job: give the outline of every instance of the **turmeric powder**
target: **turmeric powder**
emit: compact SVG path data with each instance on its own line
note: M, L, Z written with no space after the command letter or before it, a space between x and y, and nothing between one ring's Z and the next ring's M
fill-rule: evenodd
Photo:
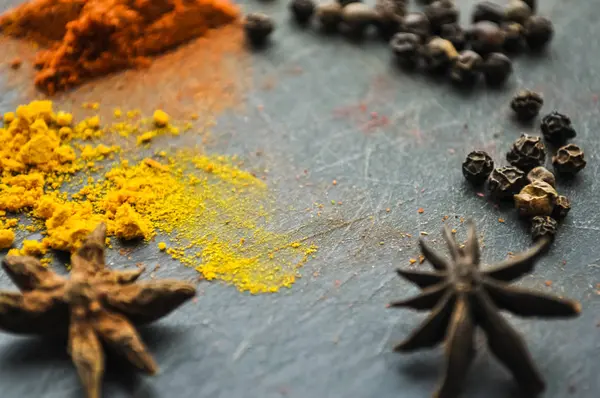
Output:
M49 249L75 251L100 221L106 223L109 237L127 240L149 241L158 236L162 239L154 248L197 270L207 279L218 279L252 293L274 292L283 287L290 287L299 275L299 269L317 250L308 240L291 234L274 232L270 224L273 205L266 183L248 171L240 169L238 158L219 155L207 155L198 150L177 151L170 154L164 150L156 150L154 156L136 159L114 141L117 137L123 145L136 144L141 136L152 132L153 138L147 145L158 143L163 134L179 134L175 123L170 120L166 127L156 129L154 119L142 119L134 125L122 122L103 127L100 119L93 117L76 123L67 112L54 112L51 101L35 101L17 108L13 119L0 129L0 136L6 144L0 148L0 248L8 248L14 243L17 220L9 217L9 213L21 213L33 222L26 230L43 232L42 241L24 241L21 248L12 249L11 253L44 256Z
M0 26L4 33L18 37L26 37L48 48L39 53L36 62L39 69L35 81L37 86L51 94L77 85L86 80L123 69L147 65L151 56L162 53L196 37L205 35L209 30L234 22L239 16L238 8L226 0L31 0L0 16Z

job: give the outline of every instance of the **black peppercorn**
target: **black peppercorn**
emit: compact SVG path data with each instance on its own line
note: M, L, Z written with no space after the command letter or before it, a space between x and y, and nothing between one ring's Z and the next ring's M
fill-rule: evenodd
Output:
M576 137L576 132L572 126L571 121L569 117L556 111L554 111L543 117L541 123L541 129L545 139L554 144L562 144L567 140Z
M523 48L524 42L524 29L522 25L518 23L514 22L507 22L502 25L501 28L504 33L504 49L508 52L514 53L519 51Z
M363 1L361 0L337 0L335 1L343 7L344 7L350 4L355 3L359 3Z
M537 0L523 0L530 8L533 14L534 13L535 13L537 9Z
M465 50L460 53L451 68L450 77L452 81L460 85L469 86L474 84L480 76L481 68L483 60L481 56L473 51L469 50Z
M273 31L275 26L274 23L270 17L261 13L251 13L246 15L244 22L245 35L252 45L261 45L265 43Z
M484 62L482 69L486 81L489 85L496 86L503 84L511 74L513 69L511 60L505 55L501 53L490 53Z
M375 23L381 37L387 40L400 30L402 18L406 13L406 4L401 1L395 0L377 0L374 9L378 16L378 17Z
M514 142L506 156L507 161L512 165L522 170L527 171L544 163L546 155L545 147L540 137L532 136L526 134L522 134L521 137Z
M494 22L498 24L502 23L505 19L505 10L501 5L491 1L483 1L476 4L473 10L472 17L472 22L475 23L481 21L489 21Z
M453 0L437 0L425 7L424 12L428 18L430 23L431 29L434 33L439 34L441 26L445 24L456 23L459 18L459 11L456 7Z
M423 42L430 36L430 23L427 17L424 13L418 13L415 12L406 14L402 22L400 29L401 32L413 33L419 36Z
M548 216L537 216L531 219L531 232L533 240L536 241L541 238L547 237L553 240L556 234L558 223L552 218Z
M481 55L485 55L493 52L497 52L502 50L504 43L505 35L502 29L495 23L487 21L482 21L476 23L467 30L467 39L471 45L472 49Z
M504 167L496 168L491 173L488 179L488 188L491 196L497 200L511 198L522 189L526 182L525 173L516 167L508 166Z
M417 65L419 58L421 45L421 41L420 37L412 33L396 33L390 41L390 47L398 63L403 66L413 67Z
M542 50L550 41L554 34L554 30L552 22L548 18L534 15L527 20L524 24L524 34L525 40L530 49L535 50Z
M465 178L466 179L473 184L478 185L483 184L492 171L494 166L492 158L484 151L474 151L469 153L462 165L462 171Z
M331 3L321 4L317 6L316 11L316 16L320 23L323 30L327 32L335 32L338 28L338 26L341 21L342 7L339 3L333 2Z
M450 41L438 37L434 37L423 47L423 60L428 71L435 73L444 72L451 66L458 57L458 53Z
M542 181L534 181L534 182L524 187L518 194L514 195L515 206L521 216L529 217L538 216L550 216L554 210L555 202L558 195L555 189L550 185Z
M293 15L296 21L300 24L307 24L312 17L315 11L316 5L314 0L292 0L289 5L289 8Z
M378 15L374 9L363 3L357 2L346 5L342 10L342 23L347 32L348 33L353 36L362 36L366 28L376 22Z
M542 96L536 92L528 90L522 90L514 96L510 104L511 109L513 110L518 118L522 120L530 120L537 116L544 102Z
M568 214L571 209L571 204L568 198L561 195L556 198L553 212L552 217L558 220L564 219Z
M467 40L466 36L464 31L460 25L456 23L452 24L445 24L441 26L440 31L440 37L444 39L449 40L454 46L457 51L461 51L465 49Z
M555 187L556 183L554 174L545 168L545 167L539 166L532 169L527 175L527 179L531 184L535 181L542 181L554 187Z
M511 0L509 4L506 6L505 11L506 19L509 21L516 22L522 24L532 15L532 11L530 7L524 2L520 0Z
M568 175L574 175L583 169L587 163L584 157L584 152L580 148L580 147L574 144L569 144L558 149L556 155L551 159L554 167L558 173Z

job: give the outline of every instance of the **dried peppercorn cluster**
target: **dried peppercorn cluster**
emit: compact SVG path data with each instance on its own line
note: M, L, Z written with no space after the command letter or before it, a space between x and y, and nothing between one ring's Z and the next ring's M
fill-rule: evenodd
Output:
M325 32L340 32L354 38L361 37L372 31L388 41L390 48L398 64L404 67L417 68L436 74L445 74L453 82L461 86L473 86L483 77L488 85L502 85L513 72L513 65L509 55L525 49L536 51L545 48L554 35L553 23L547 18L536 15L536 0L511 0L506 4L502 5L489 1L478 2L472 11L470 27L464 27L459 24L460 11L453 0L420 1L425 4L420 12L408 12L408 0L377 0L373 8L359 0L337 0L318 5L314 0L291 0L289 8L295 21L302 26L308 26L313 18L317 20L316 24ZM253 44L264 44L274 28L273 22L263 14L248 14L245 25L248 39Z
M569 199L557 193L555 175L544 167L547 157L547 150L542 137L523 134L512 144L506 156L509 166L494 168L494 162L488 154L482 151L474 151L468 154L462 166L463 174L468 181L478 186L486 182L490 197L496 200L513 200L516 208L521 216L530 219L532 236L535 241L543 236L554 237L559 222L566 217L571 207ZM577 135L569 117L554 110L541 119L540 127L544 140L558 148L551 160L556 174L564 178L572 177L586 166L583 150L575 144L565 142ZM511 102L510 106L519 119L531 120L537 116L543 105L543 99L540 94L529 90L523 90L515 95Z

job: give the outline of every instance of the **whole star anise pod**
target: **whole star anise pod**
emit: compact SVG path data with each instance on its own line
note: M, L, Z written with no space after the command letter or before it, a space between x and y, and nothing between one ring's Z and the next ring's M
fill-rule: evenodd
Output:
M577 302L543 293L513 286L509 284L533 270L535 262L549 243L549 238L542 238L531 249L508 259L486 270L480 269L480 253L474 225L470 221L467 241L464 248L459 247L449 229L444 230L451 257L448 261L421 240L420 244L423 255L436 270L432 272L398 269L398 275L422 288L422 293L416 297L391 303L390 307L406 307L418 310L431 310L432 312L419 328L404 341L395 347L395 351L406 352L432 347L445 342L446 363L445 374L434 396L438 398L455 398L461 390L474 354L474 335L477 327L481 328L487 337L487 343L491 351L512 374L520 386L531 396L544 390L545 383L537 370L522 338L499 313L501 309L526 317L571 317L579 314L580 306Z
M72 266L70 279L65 279L43 266L34 257L6 256L1 265L22 293L0 291L0 329L11 333L41 335L69 334L68 350L86 390L88 398L100 398L100 384L104 369L102 342L124 356L136 367L150 374L154 374L159 369L132 324L138 325L152 322L166 315L194 296L196 289L192 283L174 280L164 280L136 282L144 269L129 271L113 271L106 268L104 255L106 228L102 223L89 235L80 249L71 256Z

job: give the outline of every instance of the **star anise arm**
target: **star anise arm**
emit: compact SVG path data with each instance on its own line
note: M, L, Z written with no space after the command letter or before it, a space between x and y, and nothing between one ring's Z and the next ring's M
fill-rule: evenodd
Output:
M459 395L461 390L474 355L473 338L474 340L474 322L470 310L468 300L464 295L460 294L457 298L448 329L445 341L445 352L446 356L445 375L435 395L434 396L438 398L453 398Z
M114 349L118 353L123 355L135 366L139 369L149 374L154 374L158 371L158 367L150 355L137 332L127 319L121 315L104 310L94 314L93 321L93 325L94 329L101 339Z
M194 284L188 282L173 280L159 280L138 283L109 289L106 293L102 295L102 300L105 305L124 315L135 324L141 324L150 323L165 316L185 302L195 296L196 292L196 288Z
M400 269L395 270L399 276L413 283L423 289L431 286L436 285L444 281L446 277L446 273L434 272L424 272L412 270Z
M577 302L572 300L556 297L552 295L541 292L536 292L502 283L489 280L484 280L484 286L488 294L496 306L501 309L509 311L516 315L527 317L571 317L579 315L581 310L581 305Z
M0 292L0 329L11 333L20 334L27 334L46 335L65 333L68 320L68 307L55 293L40 291L32 291L24 294L8 292Z
M146 267L140 267L133 270L121 271L106 271L101 275L102 282L117 284L121 285L130 284L136 281L141 275L144 271Z
M442 298L448 287L448 283L441 283L429 287L425 289L417 296L404 300L397 301L390 303L390 307L405 307L417 310L431 310Z
M468 261L476 266L478 266L480 262L480 249L478 241L474 222L470 219L468 222L468 232L467 239L465 245L464 251L467 257L468 257Z
M441 271L445 271L448 267L448 262L436 251L427 244L423 239L419 239L419 243L422 253L425 258L436 270Z
M71 322L69 333L69 342L68 351L76 367L77 371L86 391L87 398L101 398L101 381L104 371L104 357L101 344L94 331L93 327L83 319L76 319L77 317L73 316Z
M451 315L455 300L454 293L448 292L433 309L432 312L416 331L413 332L409 337L394 348L395 351L404 352L414 351L418 349L432 347L440 343L444 338Z
M65 280L61 277L42 265L38 259L28 256L6 256L2 262L2 267L16 286L23 291L30 291L34 289L49 290L64 285Z
M455 239L449 226L445 224L443 232L443 236L446 242L452 259L455 260L457 259L460 253L459 254L459 249Z
M523 390L531 395L535 395L541 393L545 388L545 384L530 355L523 339L498 312L498 310L485 292L480 290L473 297L472 304L476 313L477 324L483 329L486 335L488 344L492 352L511 373Z
M532 271L535 265L535 262L547 247L550 242L548 238L543 238L528 250L503 261L491 269L483 272L484 276L497 280L507 282L511 282Z
M90 233L85 240L82 245L73 255L71 260L72 266L72 272L78 272L89 276L93 276L104 270L105 264L105 258L104 254L106 234L106 226L104 223L100 223L93 232Z

